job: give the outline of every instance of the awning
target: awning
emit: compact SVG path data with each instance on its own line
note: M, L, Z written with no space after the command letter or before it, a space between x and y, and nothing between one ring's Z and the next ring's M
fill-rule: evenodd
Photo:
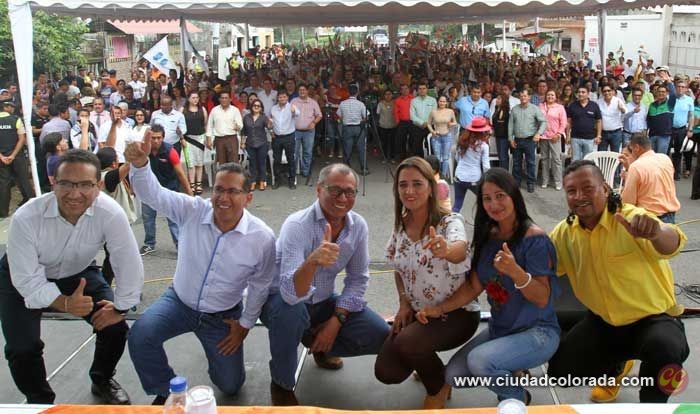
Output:
M544 17L591 15L603 9L609 10L637 8L677 4L682 2L663 0L489 0L476 1L456 0L451 1L441 0L424 1L412 0L335 1L331 0L267 0L263 1L225 0L194 1L188 0L123 0L119 1L101 0L29 0L31 8L86 17L99 16L116 19L178 19L182 17L193 20L247 23L257 26L288 25L338 26L345 25L431 23L500 21L504 18L511 20L537 16ZM700 0L684 0L682 4L700 4ZM10 3L22 4L28 0L10 0Z
M107 20L107 22L119 30L127 34L161 34L180 33L180 29L179 20L164 20L158 21L154 20L148 21L138 21L132 20L128 21L124 20ZM198 33L203 31L199 27L187 21L187 29L189 33Z

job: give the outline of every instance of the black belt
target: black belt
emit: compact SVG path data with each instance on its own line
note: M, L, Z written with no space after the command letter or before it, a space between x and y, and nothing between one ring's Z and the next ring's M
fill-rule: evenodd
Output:
M602 132L607 133L613 133L618 132L622 130L622 128L617 128L619 129L611 130L605 130Z
M687 124L686 126L678 127L672 127L673 130L678 130L687 129Z
M342 126L349 127L358 127L362 125L360 124L345 124Z
M535 137L533 136L529 136L527 137L520 138L516 137L515 139L524 140L528 139L532 139Z
M313 129L296 129L296 131L301 132L305 132L316 131Z

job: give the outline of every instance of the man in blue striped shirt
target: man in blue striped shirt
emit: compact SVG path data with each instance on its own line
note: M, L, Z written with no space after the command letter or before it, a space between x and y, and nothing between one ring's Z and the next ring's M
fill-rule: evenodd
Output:
M342 357L377 354L389 332L389 326L379 315L366 306L365 294L369 279L368 227L366 221L352 210L357 192L358 176L352 169L343 164L331 164L320 171L316 189L318 199L313 205L289 216L283 224L277 243L277 261L280 273L280 293L292 314L297 314L298 307L302 305L304 312L295 322L285 327L290 336L296 336L296 343L302 342L310 348L318 365L329 370L342 368ZM282 401L295 401L293 394L294 367L296 363L296 346L288 350L291 386L287 382L286 389L272 385L273 404ZM336 278L343 269L346 273L343 291L337 296L334 291ZM279 312L288 313L283 307Z

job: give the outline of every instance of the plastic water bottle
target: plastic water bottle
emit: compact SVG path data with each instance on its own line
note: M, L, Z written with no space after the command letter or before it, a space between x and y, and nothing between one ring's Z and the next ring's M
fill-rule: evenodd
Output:
M170 383L170 394L167 399L164 406L164 414L187 414L187 379L183 377L178 377L171 378Z
M507 399L500 402L498 406L498 414L527 414L527 408L525 404L521 401L516 399Z

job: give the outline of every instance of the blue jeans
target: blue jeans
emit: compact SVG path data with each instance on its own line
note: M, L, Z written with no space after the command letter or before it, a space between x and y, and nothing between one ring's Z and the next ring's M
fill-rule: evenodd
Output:
M150 247L154 248L156 243L156 222L157 212L145 203L142 203L142 217L145 233L144 244ZM177 249L178 243L178 236L179 230L177 224L172 221L168 217L167 221L173 242Z
M603 131L600 144L598 144L597 151L611 151L619 153L621 148L622 142L622 130L616 130L618 131L611 132Z
M535 150L535 142L531 139L519 139L515 139L516 146L513 150L513 169L512 173L518 185L520 185L522 178L522 157L525 156L526 165L527 181L528 187L534 186L536 182L535 167L535 161L536 157Z
M622 134L622 146L623 148L626 147L629 143L631 139L632 134L628 132L623 131Z
M304 131L298 130L295 133L295 158L297 161L301 161L301 172L304 177L308 176L310 174L311 162L313 151L314 140L315 134L315 130Z
M148 308L134 324L130 331L128 343L131 358L146 395L168 396L169 392L169 382L176 374L169 365L167 356L162 344L170 339L190 332L194 333L203 346L208 362L208 372L213 383L225 394L236 394L245 380L245 373L243 361L243 346L230 356L225 356L220 353L217 346L230 332L230 328L223 320L228 319L238 320L243 312L241 303L229 310L210 314L196 311L182 303L171 286L165 291L161 297Z
M582 160L588 154L594 151L595 145L593 139L589 139L577 138L571 137L572 154L572 161Z
M344 162L349 165L351 165L353 150L356 146L359 153L359 158L361 170L367 170L366 159L366 136L361 125L344 125L342 128L342 135L344 158Z
M458 213L461 211L466 193L469 190L473 192L476 196L476 183L462 182L455 178L454 182L455 200L452 209L453 212Z
M658 216L658 218L663 222L669 224L675 224L675 212L671 212Z
M506 137L502 138L496 137L496 143L499 163L499 167L508 170L509 168L509 157L510 145L509 141Z
M440 162L440 172L443 177L449 177L449 162L450 152L452 144L452 137L449 132L444 135L433 135L431 139L431 143L433 150L434 155L437 157Z
M266 163L268 156L268 144L266 143L256 148L246 147L249 159L249 168L251 180L252 183L261 182L267 182L266 169Z
M652 145L652 148L656 153L667 154L669 148L671 137L669 136L650 136L650 140Z
M302 342L308 347L313 341L313 330L333 316L336 300L335 296L313 305L301 303L294 305L289 305L282 299L280 294L274 293L268 298L260 318L269 329L271 360L270 365L272 380L283 388L291 390L295 385L294 377L297 364L297 347ZM343 357L378 354L390 330L389 326L384 319L366 306L362 311L350 313L338 334L329 355Z
M447 384L457 387L456 378L463 377L487 377L492 378L492 385L487 388L497 394L499 400L511 398L525 401L525 388L518 386L495 386L496 378L512 376L515 371L533 368L547 362L557 350L560 339L559 333L555 329L548 327L534 327L525 331L497 338L491 339L489 329L485 329L458 351L450 360L445 371L445 379Z

